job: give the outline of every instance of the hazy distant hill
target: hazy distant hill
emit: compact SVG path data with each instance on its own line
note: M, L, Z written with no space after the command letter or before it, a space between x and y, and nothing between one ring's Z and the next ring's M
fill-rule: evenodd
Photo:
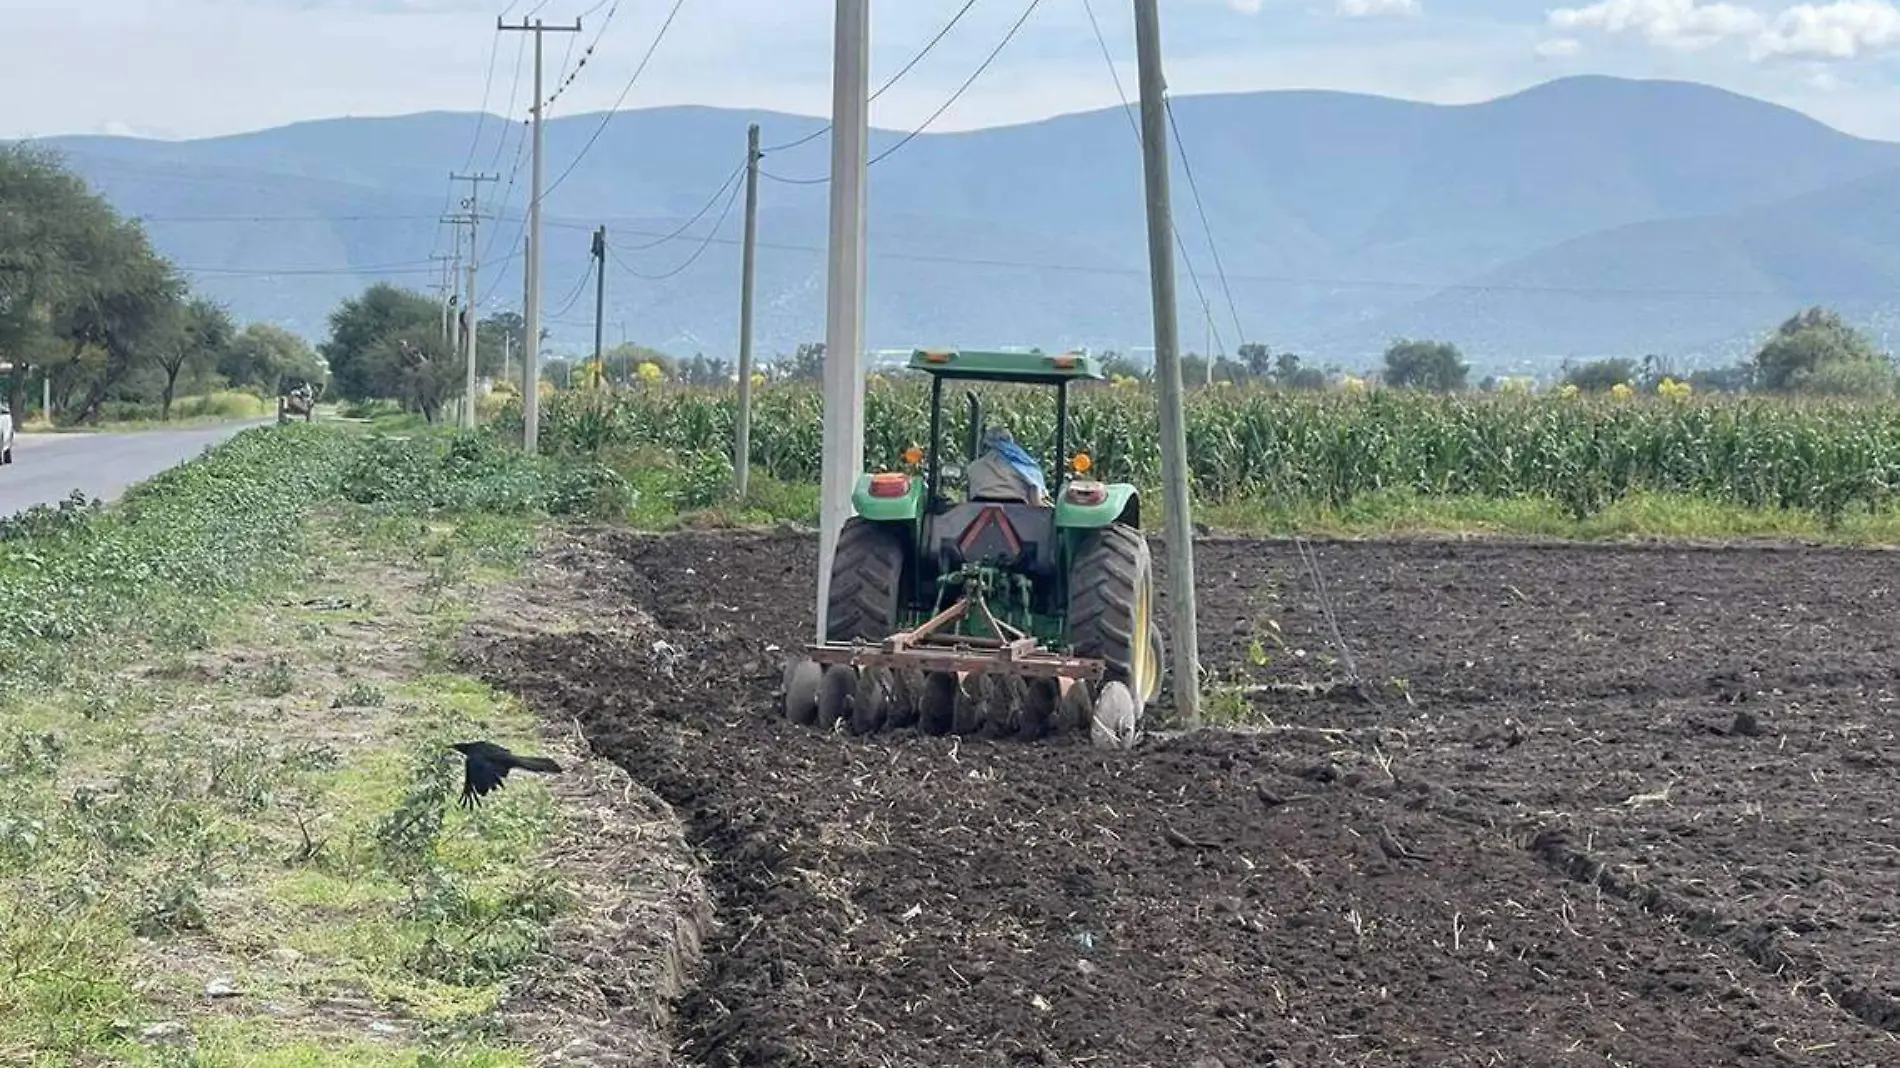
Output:
M1325 91L1180 97L1174 108L1247 337L1350 363L1373 357L1393 335L1447 337L1489 364L1570 355L1716 352L1815 300L1883 320L1900 285L1900 221L1885 207L1900 190L1900 146L1850 137L1787 109L1701 85L1588 77L1561 80L1479 105L1447 107ZM125 211L146 216L157 244L246 316L269 318L316 337L333 303L379 276L429 290L449 170L488 169L517 179L482 189L504 217L486 224L481 288L502 308L520 305L519 223L527 185L516 121L436 113L386 119L332 119L238 136L177 143L94 137L51 139ZM872 169L869 345L877 348L926 343L1144 346L1150 340L1137 138L1119 108L968 133L920 136ZM702 209L742 161L746 123L759 120L768 146L805 137L822 125L810 119L702 107L553 119L548 125L547 304L559 348L591 343L592 286L581 288L591 227L605 223L616 251L608 275L607 333L683 352L729 353L736 343L739 204L726 214L705 253L683 268L728 203L722 195L682 239L654 245ZM760 346L778 352L823 335L825 187L769 181L761 188ZM1175 167L1176 220L1229 349L1235 333L1185 175ZM791 180L823 176L829 139L767 154L766 171ZM1181 272L1184 342L1201 349L1205 328L1188 274ZM874 132L874 155L900 135Z

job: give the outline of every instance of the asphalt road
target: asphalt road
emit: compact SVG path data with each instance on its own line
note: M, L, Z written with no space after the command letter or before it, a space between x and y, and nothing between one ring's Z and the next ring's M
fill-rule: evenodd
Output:
M10 516L38 504L53 505L78 491L110 502L134 484L198 455L207 447L221 443L245 429L271 422L267 419L184 430L113 433L16 434L12 465L0 466L0 515Z

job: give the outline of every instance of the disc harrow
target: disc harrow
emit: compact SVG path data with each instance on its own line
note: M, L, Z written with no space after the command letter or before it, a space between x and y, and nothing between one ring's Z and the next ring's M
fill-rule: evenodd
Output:
M1072 656L1046 649L1032 636L994 616L978 584L970 584L962 596L924 623L876 642L830 642L807 645L806 656L788 663L783 681L783 715L793 723L861 735L915 728L929 734L1032 739L1087 732L1100 741L1124 739L1131 733L1138 713L1125 683L1104 680L1107 666L1102 660ZM958 633L957 624L979 621L991 634Z

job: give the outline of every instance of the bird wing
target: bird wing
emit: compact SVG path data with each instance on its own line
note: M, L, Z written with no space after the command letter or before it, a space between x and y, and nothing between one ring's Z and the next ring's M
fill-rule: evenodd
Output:
M481 797L501 787L507 773L507 765L499 762L493 762L470 753L465 762L465 779L462 799L465 806L472 804Z

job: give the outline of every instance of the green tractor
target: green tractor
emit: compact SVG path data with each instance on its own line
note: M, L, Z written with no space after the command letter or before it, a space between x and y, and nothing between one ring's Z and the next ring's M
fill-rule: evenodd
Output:
M1074 455L1050 494L1034 461L994 428L985 428L981 400L970 391L966 465L942 461L944 384L963 381L1051 386L1056 412L1056 456L1067 456L1070 383L1107 377L1088 355L918 349L907 366L931 377L929 446L907 450L900 470L863 474L852 492L856 515L845 521L831 556L825 638L786 668L783 712L792 722L828 729L840 723L856 735L915 726L928 733L1032 738L1083 730L1103 744L1126 744L1161 687L1164 659L1151 552L1140 528L1140 498L1134 486L1089 479L1090 457Z

